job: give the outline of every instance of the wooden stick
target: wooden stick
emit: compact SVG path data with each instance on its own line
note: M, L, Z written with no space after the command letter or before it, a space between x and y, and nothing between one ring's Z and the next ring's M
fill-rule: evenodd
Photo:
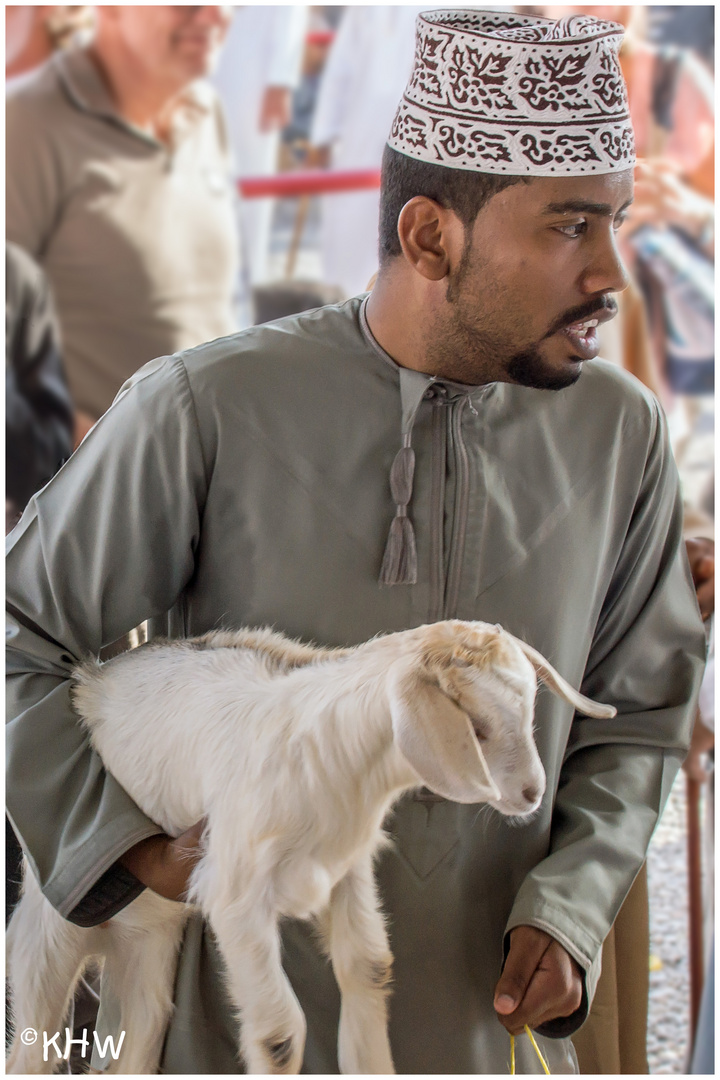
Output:
M286 279L291 279L294 272L297 256L310 204L310 195L302 195L299 200L295 218L293 232L288 252L286 266L285 275Z
M690 1040L691 1046L694 1040L702 995L704 975L702 885L701 874L700 791L700 783L686 775L686 798L688 853L689 921L691 1003L690 1018Z

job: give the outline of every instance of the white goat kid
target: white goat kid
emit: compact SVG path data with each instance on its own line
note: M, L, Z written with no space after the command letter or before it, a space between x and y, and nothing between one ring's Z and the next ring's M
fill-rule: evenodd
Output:
M455 802L489 804L505 815L529 815L540 806L546 779L532 736L536 675L581 712L601 718L615 715L612 707L597 705L575 692L537 652L494 625L451 621L386 635L351 649L330 650L301 645L271 631L214 632L196 640L146 645L100 666L91 660L76 671L75 705L104 764L147 815L175 837L204 817L203 853L192 874L190 899L210 922L225 962L227 990L240 1018L239 1047L248 1073L295 1073L302 1064L306 1020L281 965L279 923L282 918L316 919L342 995L338 1055L343 1073L392 1073L386 1010L392 960L375 886L371 861L383 842L382 821L403 791L422 785ZM191 908L146 891L102 928L81 929L58 916L27 872L22 899L10 925L8 951L16 1030L59 1031L78 977L90 956L105 957L104 976L121 1005L122 1052L108 1072L155 1073L172 1007L172 987L183 926ZM16 1034L6 1070L11 1073L52 1072L53 1062L43 1062L40 1045L25 1047Z

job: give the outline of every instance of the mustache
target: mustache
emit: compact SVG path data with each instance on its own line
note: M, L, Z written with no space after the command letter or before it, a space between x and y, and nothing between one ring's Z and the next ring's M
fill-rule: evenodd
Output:
M602 321L608 321L617 314L618 306L614 298L608 296L588 301L566 312L554 322L545 337L549 337L575 323L587 320L607 314Z

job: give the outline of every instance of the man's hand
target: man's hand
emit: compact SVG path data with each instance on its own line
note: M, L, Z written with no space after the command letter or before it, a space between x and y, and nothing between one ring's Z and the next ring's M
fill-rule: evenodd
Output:
M268 86L262 99L258 125L260 132L265 133L283 129L290 123L292 112L292 94L289 88L282 86Z
M182 901L186 899L190 875L202 853L200 841L207 822L203 819L178 837L174 839L166 835L158 835L147 838L132 846L118 861L145 885L167 899Z
M332 161L332 148L330 144L322 145L310 146L307 151L305 159L305 167L309 169L322 168L329 168Z
M699 537L686 540L686 545L689 562L698 602L703 619L707 619L714 611L714 541L707 538Z
M90 415L80 410L76 410L74 418L73 449L77 449L87 433L89 432L96 422Z
M541 930L528 926L520 926L511 931L511 944L503 972L495 990L494 1005L500 1021L512 1035L520 1035L526 1024L532 1029L557 1018L569 1016L579 1008L582 998L583 979L581 968L560 943Z
M6 522L5 535L8 535L19 521L23 511L10 499L6 498Z
M699 711L696 716L691 743L688 755L682 767L688 777L700 783L708 782L711 774L707 766L706 754L714 748L715 739L714 732L704 724Z
M626 231L630 232L646 224L656 226L678 226L695 239L699 238L714 219L714 205L712 201L694 190L680 175L678 169L670 161L662 159L647 159L638 161L635 171L634 201L626 216Z

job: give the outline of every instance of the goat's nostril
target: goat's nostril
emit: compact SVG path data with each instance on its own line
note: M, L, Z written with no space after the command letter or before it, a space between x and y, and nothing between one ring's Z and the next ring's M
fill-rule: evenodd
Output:
M528 786L522 789L522 794L528 803L532 803L536 802L539 794L538 788L536 787Z

